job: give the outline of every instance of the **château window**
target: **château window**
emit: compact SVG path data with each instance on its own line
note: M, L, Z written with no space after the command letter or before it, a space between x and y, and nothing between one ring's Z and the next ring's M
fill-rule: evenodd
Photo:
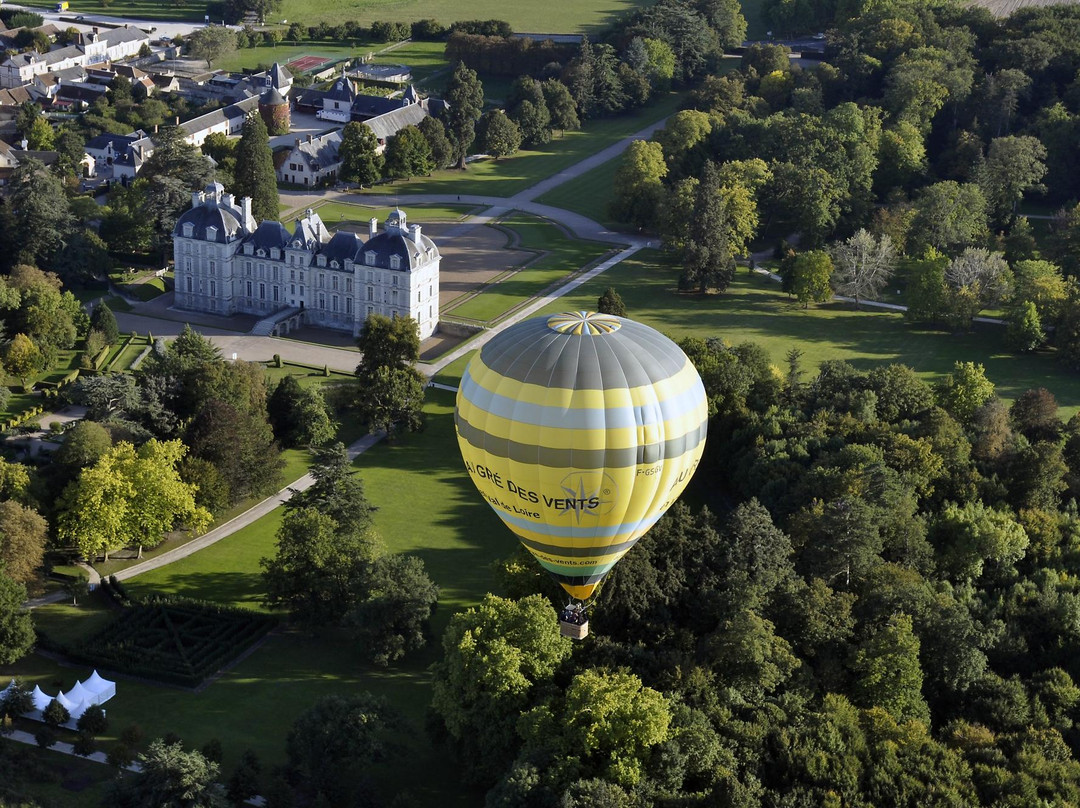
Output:
M373 301L373 287L368 285L367 290L367 300L372 301Z
M390 256L389 266L390 264L390 269L396 270L400 269L400 257L396 255Z
M189 223L185 223L183 227L183 233L184 237L191 238L193 235L193 225Z
M246 285L246 296L251 299L252 296L252 282L247 280Z
M216 262L212 260L209 263L209 274L214 275L216 271Z
M366 252L365 255L365 263L372 266L375 265L375 260L376 256L375 256L374 252Z
M265 284L261 283L259 285L259 296L260 300L266 300L266 295L265 293L266 289Z

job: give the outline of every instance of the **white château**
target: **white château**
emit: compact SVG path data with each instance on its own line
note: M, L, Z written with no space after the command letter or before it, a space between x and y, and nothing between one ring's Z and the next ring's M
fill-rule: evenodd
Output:
M438 325L440 252L431 239L422 233L419 225L408 225L404 210L392 210L380 232L377 219L371 218L367 240L352 232L331 233L311 208L295 221L292 234L281 222L267 221L257 224L252 215L250 198L236 199L216 182L193 194L192 208L180 216L173 232L176 307L219 315L248 314L265 318L281 314L282 321L299 319L308 325L360 334L368 315L409 316L418 322L421 340L431 337Z

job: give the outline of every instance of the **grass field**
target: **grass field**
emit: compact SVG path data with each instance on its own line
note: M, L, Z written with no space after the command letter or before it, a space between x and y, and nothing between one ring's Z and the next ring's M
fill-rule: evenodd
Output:
M565 133L539 150L524 150L509 158L471 163L466 172L454 169L435 172L432 176L379 185L364 192L383 195L393 193L403 195L403 204L407 203L406 195L415 193L474 194L497 196L511 196L607 147L678 110L682 102L682 95L670 92L651 105L632 114L590 122L585 129Z
M496 283L461 304L446 311L447 315L485 322L496 321L511 310L610 251L610 245L574 239L553 223L532 215L518 214L501 221L500 225L516 232L519 242L516 246L522 249L540 251L541 255L519 271Z
M553 7L525 3L506 4L497 0L477 0L466 7L453 0L292 0L284 0L267 22L286 20L312 25L322 20L336 25L355 19L366 25L378 20L410 22L427 18L435 18L446 24L463 19L506 19L516 31L554 33L597 32L607 27L619 16L645 3L633 0L585 0L581 2L562 2ZM105 5L99 0L74 0L71 13L95 13L149 20L181 20L202 21L206 5L156 3L151 0L112 0Z
M606 162L574 179L569 180L537 198L536 202L572 211L588 217L610 228L617 225L609 214L609 207L614 197L613 179L621 162L618 158Z
M337 229L343 226L348 226L352 229L360 228L366 231L369 221L372 217L377 218L381 229L392 208L336 202L326 202L314 208L328 228ZM412 224L459 222L477 209L473 206L463 205L427 206L409 205L403 208Z

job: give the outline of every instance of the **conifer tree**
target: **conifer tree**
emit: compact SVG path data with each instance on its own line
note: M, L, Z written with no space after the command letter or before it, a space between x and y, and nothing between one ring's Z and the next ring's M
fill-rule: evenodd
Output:
M265 124L258 114L249 114L245 120L236 152L236 164L233 191L237 197L252 197L252 213L257 223L266 220L276 221L279 217L278 194L268 134Z

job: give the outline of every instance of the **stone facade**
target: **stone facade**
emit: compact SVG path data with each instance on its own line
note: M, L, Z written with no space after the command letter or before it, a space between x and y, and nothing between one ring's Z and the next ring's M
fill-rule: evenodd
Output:
M440 253L418 225L408 226L404 211L392 210L381 233L376 219L370 220L367 240L349 232L330 233L317 214L310 210L295 221L292 233L281 223L266 220L256 226L248 197L237 200L216 183L193 195L193 207L179 218L173 233L175 269L175 304L180 307L224 316L241 313L264 317L298 311L302 320L310 325L359 334L368 315L409 316L418 321L421 340L433 335L438 323Z

